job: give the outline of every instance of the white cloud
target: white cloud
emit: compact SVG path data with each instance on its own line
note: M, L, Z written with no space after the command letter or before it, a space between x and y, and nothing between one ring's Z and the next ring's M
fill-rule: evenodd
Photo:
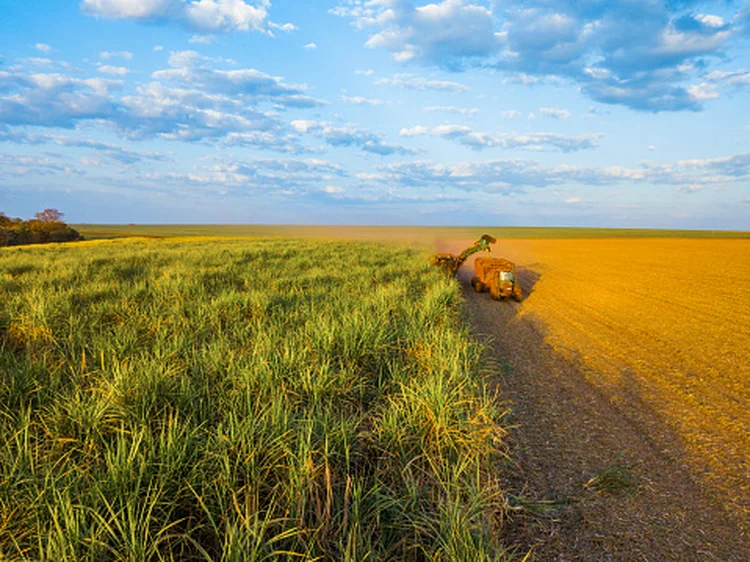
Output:
M388 85L410 89L419 90L424 90L428 89L433 90L457 93L467 91L471 88L463 84L457 82L441 80L432 80L404 73L398 73L389 78L381 78L374 81L375 85Z
M235 145L284 152L302 152L306 150L278 117L270 112L262 112L256 107L262 103L270 103L277 107L313 107L321 103L306 95L301 87L286 83L282 78L269 76L254 70L220 71L205 67L207 61L195 53L174 53L170 61L184 65L154 73L160 80L138 86L135 92L119 96L122 81L102 78L80 79L59 74L28 74L0 72L0 122L7 126L32 126L73 128L84 122L108 123L122 135L133 140L158 138L188 142L203 141L219 141Z
M18 73L0 72L0 122L10 125L33 125L71 128L81 119L94 119L111 117L115 110L111 92L121 86L121 82L102 78L81 79L59 74L37 74L27 75Z
M640 184L667 185L699 191L698 185L720 191L727 185L737 182L743 182L750 178L750 153L740 153L733 156L701 160L680 161L661 164L647 164L634 168L615 166L603 166L589 167L565 164L557 165L545 165L535 161L516 159L439 163L424 161L399 162L381 165L368 179L388 185L413 186L431 190L452 187L466 191L489 193L512 193L522 191L527 188L540 188L578 184L593 187L608 186L620 184L631 185ZM570 206L588 202L584 199L572 195L567 202Z
M514 110L504 110L500 112L500 117L504 119L513 119L513 118L521 116L522 114L521 112Z
M377 98L368 98L360 96L349 96L344 93L340 97L341 100L345 102L357 105L369 105L374 106L383 105L387 102Z
M217 194L271 192L286 194L302 194L310 192L310 184L325 185L312 191L326 191L326 187L332 187L331 195L344 193L335 191L339 187L329 182L346 175L340 167L324 160L312 159L287 159L259 158L242 161L233 158L229 161L218 159L210 159L208 164L201 165L188 173L176 172L148 174L145 178L150 184L162 186L168 184L183 189L187 185L197 186L204 194L206 189L215 189Z
M648 145L646 148L647 150L652 151L656 150L656 146L654 145Z
M480 111L475 108L468 109L466 108L461 108L453 106L432 106L428 107L424 107L424 111L431 112L441 112L452 113L470 116L473 116Z
M735 71L714 71L708 74L706 78L712 82L736 86L742 86L750 83L750 73L743 70L739 70Z
M169 63L172 68L156 71L151 76L157 80L174 82L192 88L198 88L206 92L230 96L242 96L256 103L265 100L272 101L280 107L315 107L325 103L306 95L306 86L286 83L281 77L272 76L254 69L221 70L213 67L214 61L194 51L179 51L170 53Z
M304 120L293 120L290 125L299 133L311 134L325 140L329 145L338 147L349 146L357 146L364 151L385 156L395 154L415 154L416 150L401 145L385 142L380 133L369 131L352 124L336 125L326 121Z
M104 60L108 60L114 58L122 58L126 60L132 60L134 54L128 51L111 52L107 51L103 51L99 53L99 58Z
M108 18L147 19L166 15L170 8L174 4L173 0L83 0L81 4L83 11L90 14Z
M359 69L354 71L356 75L370 76L374 74L374 70L370 69L365 70Z
M717 28L724 27L725 23L722 17L714 15L703 14L699 14L695 16L696 20L710 27Z
M37 66L49 66L54 64L52 60L47 58L35 57L27 57L29 58L20 59L24 62Z
M416 126L409 128L402 128L399 134L403 137L411 137L416 136L425 135L429 134L429 129L423 126Z
M339 186L338 186L329 185L325 186L324 191L329 194L339 194L344 193L344 189L343 188Z
M520 2L493 0L341 0L332 14L351 19L354 27L367 33L366 46L387 50L397 61L458 71L477 66L503 72L503 82L527 85L573 81L585 95L602 103L623 105L641 111L694 111L702 109L704 96L691 94L683 82L706 62L728 59L732 43L738 43L750 28L747 8L740 8L728 17L696 12L695 7L702 4L694 0L674 2L642 2L642 9L633 10L633 1L615 0L608 2L576 2L572 0L524 0Z
M697 85L691 85L688 89L690 96L694 99L700 101L719 98L719 93L715 86L708 83L704 82Z
M569 152L595 148L600 135L590 134L575 136L569 136L552 133L496 133L474 132L471 127L463 125L441 125L431 129L421 126L401 129L400 135L404 137L427 135L449 139L476 150L491 148L518 149L537 151L554 150Z
M547 107L539 108L539 112L544 115L550 117L557 119L568 119L571 115L570 111L562 109L556 108Z
M165 156L157 153L133 151L122 147L89 139L66 136L16 132L11 133L0 131L0 141L31 145L52 144L62 146L95 150L98 155L125 164L132 164L143 160L162 161L169 160Z
M212 44L216 42L216 37L213 35L203 35L197 34L190 37L188 41L191 44L200 44L207 45Z
M300 29L292 23L278 24L274 22L269 22L269 28L273 29L287 33Z
M250 3L241 0L83 0L81 5L83 12L95 16L116 19L130 19L148 21L162 20L182 24L190 28L207 32L242 31L266 31L266 22L270 0L256 0ZM274 24L278 30L290 31L289 24L279 25Z
M130 70L124 67L119 67L107 65L100 65L97 70L101 73L116 76L124 76L128 74Z
M255 30L262 30L267 16L267 7L271 4L267 0L263 0L256 6L246 4L243 0L201 0L185 4L185 13L189 22L197 28L212 31L219 31L238 30L242 31Z
M677 191L678 191L684 194L692 194L705 189L709 186L702 184L690 184L686 185L677 187Z
M307 50L312 50L317 49L317 47L316 43L312 42L311 42L307 44L302 47Z
M161 45L154 45L153 50L155 52L159 52L164 50L164 47Z
M49 45L42 43L37 43L35 46L36 49L44 53L48 53L52 51L52 49Z
M571 198L567 198L565 201L566 204L578 204L582 203L582 199L579 197L569 197Z
M400 62L416 60L449 68L459 68L468 60L493 54L501 47L502 35L495 30L495 21L491 10L481 5L468 3L461 0L448 0L416 7L406 2L386 0L367 1L359 0L347 0L329 12L339 16L350 18L357 29L380 28L377 32L371 34L364 45L370 48L382 48L388 50L394 59Z

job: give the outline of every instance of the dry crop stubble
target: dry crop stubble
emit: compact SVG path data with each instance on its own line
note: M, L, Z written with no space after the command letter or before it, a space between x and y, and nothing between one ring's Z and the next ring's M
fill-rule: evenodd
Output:
M496 245L495 254L511 259L540 277L519 310L519 315L536 318L543 323L547 340L558 352L583 365L588 380L607 392L611 400L629 406L640 404L656 413L680 438L688 459L703 481L720 492L726 508L747 523L750 509L750 296L750 240L646 239L580 239L576 240L503 240Z

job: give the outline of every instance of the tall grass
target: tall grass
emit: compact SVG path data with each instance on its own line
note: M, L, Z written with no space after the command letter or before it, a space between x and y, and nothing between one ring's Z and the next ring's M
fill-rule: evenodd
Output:
M130 240L0 250L0 558L49 561L252 560L503 560L508 556L499 538L506 504L496 478L503 436L501 411L478 371L478 351L457 319L458 285L429 268L418 250L376 244L255 239L202 239Z

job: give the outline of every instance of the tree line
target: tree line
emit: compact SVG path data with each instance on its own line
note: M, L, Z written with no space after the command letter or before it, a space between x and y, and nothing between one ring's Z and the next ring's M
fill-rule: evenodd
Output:
M10 218L0 211L0 246L12 246L30 244L58 242L82 240L82 235L62 221L63 214L55 209L46 209L43 211L35 214L34 218L25 221L19 218Z

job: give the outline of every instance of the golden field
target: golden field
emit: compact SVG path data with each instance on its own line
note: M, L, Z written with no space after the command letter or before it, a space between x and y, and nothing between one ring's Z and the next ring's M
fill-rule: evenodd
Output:
M665 422L663 427L649 427L657 447L665 442L659 434L665 427L676 435L687 459L708 486L720 491L727 508L745 518L750 511L750 247L750 240L644 239L596 239L538 240L499 240L493 253L517 262L529 296L519 307L519 317L534 318L542 325L546 342L572 361L578 362L585 377L622 408L644 408Z

